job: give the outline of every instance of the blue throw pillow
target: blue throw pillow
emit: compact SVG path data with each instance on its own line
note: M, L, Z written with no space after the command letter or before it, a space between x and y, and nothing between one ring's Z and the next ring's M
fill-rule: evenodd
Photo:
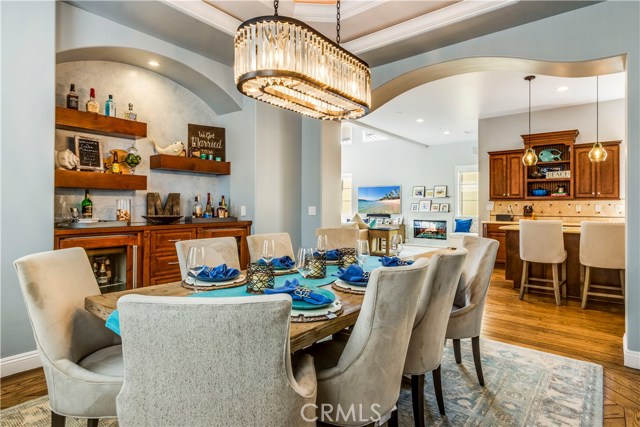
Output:
M466 233L470 232L470 230L473 219L455 219L455 225L454 232L459 232Z

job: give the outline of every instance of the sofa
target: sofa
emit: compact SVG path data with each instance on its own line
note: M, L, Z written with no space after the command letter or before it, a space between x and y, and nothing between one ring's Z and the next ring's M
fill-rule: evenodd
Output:
M457 248L462 247L462 243L465 236L478 237L478 218L472 218L471 226L468 232L460 232L452 231L448 236L448 246L452 248ZM455 230L455 220L452 228ZM470 219L468 218L455 218L458 219Z

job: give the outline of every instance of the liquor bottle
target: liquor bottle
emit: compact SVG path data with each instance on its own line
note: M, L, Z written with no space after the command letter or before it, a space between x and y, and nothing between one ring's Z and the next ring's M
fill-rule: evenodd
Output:
M111 166L111 172L115 174L122 174L121 170L117 152L117 150L112 150L113 160Z
M116 104L114 100L113 99L113 95L109 94L108 99L105 104L105 116L116 117Z
M90 198L90 194L89 189L85 190L85 197L81 204L82 216L82 218L92 218L92 214L93 204Z
M196 216L196 212L198 200L198 196L196 194L192 208L192 217L195 218Z
M78 95L75 91L75 84L71 84L70 87L70 92L68 93L66 98L67 108L70 109L78 110L79 99Z
M223 195L221 198L221 200L217 209L217 216L220 218L224 218L228 216L227 208L226 207L226 203Z
M94 261L93 266L93 270L94 276L97 280L98 274L98 270L99 272L97 262Z
M111 267L110 260L107 258L105 262L105 267L107 278L107 283L110 284L112 283L112 271Z
M200 201L200 195L198 195L197 194L195 203L193 209L193 217L197 218L201 218L203 215L203 209L202 205Z
M124 115L125 119L127 119L135 121L137 120L137 112L136 114L133 110L133 104L131 103L128 104L129 109L130 110L126 111Z
M88 112L99 113L99 103L96 101L95 96L95 89L91 87L90 92L90 98L86 103L86 111Z
M108 284L108 279L106 269L105 262L103 261L100 266L100 269L98 275L97 282L99 286Z
M213 214L211 202L211 194L209 193L207 193L207 201L205 209L203 216L205 218L212 218L213 216Z

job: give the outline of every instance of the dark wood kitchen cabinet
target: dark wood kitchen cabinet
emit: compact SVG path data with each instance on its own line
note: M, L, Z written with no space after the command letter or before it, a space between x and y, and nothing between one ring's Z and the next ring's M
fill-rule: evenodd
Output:
M510 150L512 151L489 152L490 174L490 200L501 199L524 199L524 167L522 163L523 150Z
M621 141L610 141L601 143L607 151L607 157L605 161L596 163L592 163L588 158L588 154L594 144L580 144L574 146L575 153L574 154L576 163L575 172L575 198L588 198L619 199L620 174L619 161Z

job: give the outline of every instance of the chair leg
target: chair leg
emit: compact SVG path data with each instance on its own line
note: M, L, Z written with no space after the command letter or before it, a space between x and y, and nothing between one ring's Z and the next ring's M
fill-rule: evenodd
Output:
M480 343L479 336L475 336L477 337L472 337L472 348L474 363L478 379L481 386L485 386L484 380L481 362L480 349Z
M87 427L98 427L99 419L87 419Z
M565 300L567 297L567 268L566 259L562 264L562 273L561 277L562 289L562 296Z
M462 362L461 358L461 354L460 339L453 339L453 345L455 360L458 365Z
M523 267L522 274L520 291L519 295L519 299L522 300L524 296L525 287L528 280L528 268L529 266L527 261L523 261Z
M582 302L581 308L584 309L586 308L590 283L590 268L589 266L585 266L585 279L583 287Z
M440 364L437 368L432 371L432 375L433 379L436 398L440 414L443 416L445 415L445 410L443 397L441 377L441 367Z
M558 269L558 264L553 264L552 267L553 284L556 303L559 307L561 305L560 290L559 274Z
M51 427L65 427L66 417L51 411Z
M398 411L399 405L400 403L398 398L398 400L396 404L396 409L392 411L391 416L387 423L388 427L399 427Z
M422 375L411 375L412 395L413 413L414 419L414 423L415 427L424 427L424 381L425 377L423 373Z
M620 279L622 296L624 297L625 295L625 271L626 270L622 269L620 270L619 271L620 275Z

